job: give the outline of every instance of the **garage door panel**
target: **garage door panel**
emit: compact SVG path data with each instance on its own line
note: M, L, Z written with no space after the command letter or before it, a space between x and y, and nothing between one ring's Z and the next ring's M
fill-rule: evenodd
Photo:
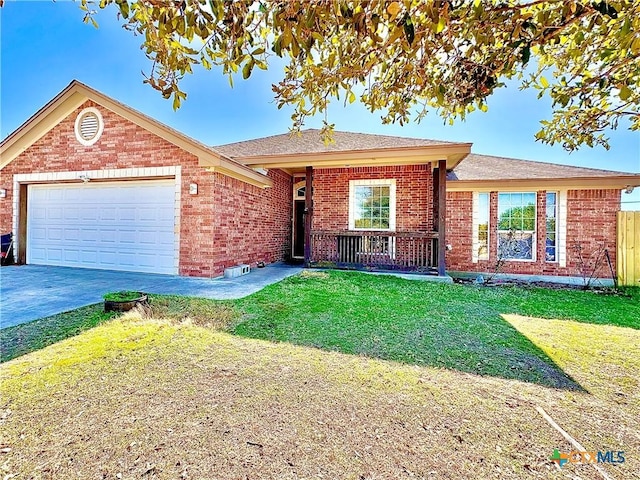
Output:
M64 231L64 242L68 244L78 244L80 241L80 229L78 228L65 228Z
M116 207L108 207L104 208L100 209L99 217L101 221L110 222L114 222L117 218L116 211Z
M80 219L84 221L96 221L98 220L98 216L97 212L94 207L84 207L80 209Z
M63 218L63 211L61 207L51 205L48 209L46 214L46 218L49 220L62 220Z
M49 228L47 231L47 240L50 242L55 242L59 243L62 239L63 235L62 236L63 230L60 228Z
M64 262L67 263L71 263L76 264L79 262L80 256L80 252L76 250L71 250L65 249L64 252Z
M48 261L57 262L61 262L63 257L63 250L59 248L49 248L46 252L46 258Z
M118 210L118 219L123 222L135 222L136 220L136 209L128 207L123 207Z
M146 181L142 182L121 182L77 184L39 185L30 186L28 191L27 262L54 265L163 273L175 273L175 185L173 181Z

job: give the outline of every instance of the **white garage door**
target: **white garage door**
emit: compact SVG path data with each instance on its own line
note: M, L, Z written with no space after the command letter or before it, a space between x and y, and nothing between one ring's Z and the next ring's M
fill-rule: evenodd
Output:
M174 225L175 219L175 185L173 180L155 181L111 182L107 183L91 182L83 184L29 185L27 205L27 263L37 264L172 274L177 273Z

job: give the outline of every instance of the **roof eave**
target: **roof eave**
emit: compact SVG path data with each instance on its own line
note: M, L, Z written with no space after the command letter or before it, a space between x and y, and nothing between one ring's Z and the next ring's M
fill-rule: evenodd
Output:
M459 143L442 145L372 149L356 149L350 150L307 153L298 153L271 155L258 155L234 157L235 160L253 168L282 168L287 169L311 166L315 168L338 168L348 166L372 166L434 163L440 160L447 160L447 169L451 170L464 158L470 153L471 143Z
M51 130L52 126L57 124L87 100L76 88L79 83L74 80L64 89L0 143L0 171L8 164Z
M467 180L447 180L447 191L491 191L506 190L518 188L534 188L538 190L545 189L551 187L556 188L582 190L583 189L622 189L640 186L640 174L631 174L627 175L587 177L550 178L516 179Z
M220 162L216 165L210 165L206 166L206 169L211 172L217 172L227 176L231 177L260 188L269 188L273 186L273 179L250 168L240 165L233 161L228 159L222 158Z

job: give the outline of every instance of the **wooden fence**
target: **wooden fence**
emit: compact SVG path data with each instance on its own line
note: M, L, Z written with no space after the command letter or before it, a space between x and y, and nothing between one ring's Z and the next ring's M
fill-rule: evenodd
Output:
M627 285L640 286L640 211L620 211L617 215L617 271L618 283L621 285Z

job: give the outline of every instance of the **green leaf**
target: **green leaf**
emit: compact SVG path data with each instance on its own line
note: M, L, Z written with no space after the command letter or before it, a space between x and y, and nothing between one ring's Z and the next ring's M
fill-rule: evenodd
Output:
M625 85L624 85L620 88L619 97L622 101L626 101L632 95L632 91Z
M415 37L415 32L413 23L409 15L405 14L403 25L405 36L410 46L411 46Z
M129 6L128 2L125 1L119 5L120 9L120 11L124 19L127 19L129 16Z
M251 58L244 66L242 71L243 79L247 79L250 77L254 64L253 58L252 60Z
M446 20L444 17L440 17L437 24L436 29L436 33L441 33L444 29L446 25Z
M531 54L531 49L529 45L527 45L522 49L521 60L523 65L527 64L530 58Z

